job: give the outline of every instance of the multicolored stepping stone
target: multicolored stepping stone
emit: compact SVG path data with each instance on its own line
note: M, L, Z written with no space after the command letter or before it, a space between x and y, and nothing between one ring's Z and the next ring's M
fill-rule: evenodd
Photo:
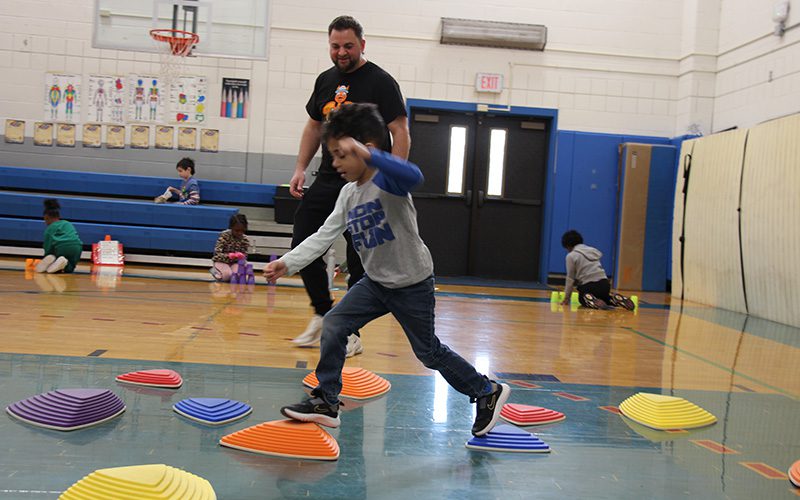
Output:
M126 410L122 400L108 389L80 389L60 389L37 395L17 402L6 407L6 411L12 416L29 424L41 427L63 431L71 431L101 424L116 417Z
M790 480L794 486L800 488L800 460L798 460L789 468L788 475Z
M339 397L354 399L367 399L376 397L386 393L392 388L390 382L374 373L362 368L346 367L342 371L342 390ZM314 388L319 384L315 372L311 372L303 379L303 384L310 388Z
M182 416L201 423L211 425L223 425L244 418L252 412L252 408L246 404L235 400L220 398L188 398L177 403L173 406L173 410Z
M479 437L473 437L467 442L465 446L470 449L489 451L525 453L549 453L551 450L547 444L534 435L521 429L508 425L502 424L497 426L486 435Z
M123 383L164 388L180 388L183 382L181 375L172 370L166 369L152 369L146 370L131 372L117 376L116 380Z
M339 456L339 446L335 439L328 433L316 424L291 420L280 420L262 423L224 436L220 439L220 445L250 452L283 457L316 460L337 460Z
M506 403L501 410L500 417L509 422L519 426L531 426L548 424L561 421L566 418L564 414L560 412L541 407L520 404Z
M628 398L620 404L619 408L623 415L638 423L657 430L689 429L707 426L716 423L716 417L702 408L682 398L657 394L646 393L642 392Z
M96 500L140 499L145 500L181 500L185 499L198 500L216 500L216 494L210 483L205 479L177 468L162 464L148 464L96 470L71 486L60 496L58 500L81 500L90 498Z

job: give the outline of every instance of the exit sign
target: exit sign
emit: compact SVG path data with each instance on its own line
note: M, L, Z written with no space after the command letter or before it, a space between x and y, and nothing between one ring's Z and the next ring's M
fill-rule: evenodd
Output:
M476 90L479 92L501 93L503 89L503 74L482 73L478 73L476 77Z

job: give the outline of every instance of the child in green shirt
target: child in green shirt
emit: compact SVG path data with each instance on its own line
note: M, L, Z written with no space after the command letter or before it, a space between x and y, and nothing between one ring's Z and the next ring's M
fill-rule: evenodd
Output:
M45 256L36 267L36 272L56 273L62 271L69 273L73 272L80 258L83 244L77 232L71 223L60 218L60 203L55 199L46 199L44 203L44 210L43 217L47 227L44 233L44 241L43 246Z

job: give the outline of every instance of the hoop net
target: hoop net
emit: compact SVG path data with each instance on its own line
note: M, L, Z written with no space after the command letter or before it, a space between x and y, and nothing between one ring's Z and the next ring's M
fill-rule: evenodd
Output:
M190 55L192 49L199 41L199 36L194 33L185 31L169 29L154 29L150 31L150 35L158 52L162 79L167 84L164 88L169 88L169 84L176 80L183 70L187 56Z

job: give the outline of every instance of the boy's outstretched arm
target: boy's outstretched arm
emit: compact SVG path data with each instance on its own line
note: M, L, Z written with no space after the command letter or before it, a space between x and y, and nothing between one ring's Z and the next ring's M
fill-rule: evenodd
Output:
M263 271L264 275L268 282L273 282L286 274L287 270L285 263L284 263L279 260L274 260L276 261L269 262L265 267Z

